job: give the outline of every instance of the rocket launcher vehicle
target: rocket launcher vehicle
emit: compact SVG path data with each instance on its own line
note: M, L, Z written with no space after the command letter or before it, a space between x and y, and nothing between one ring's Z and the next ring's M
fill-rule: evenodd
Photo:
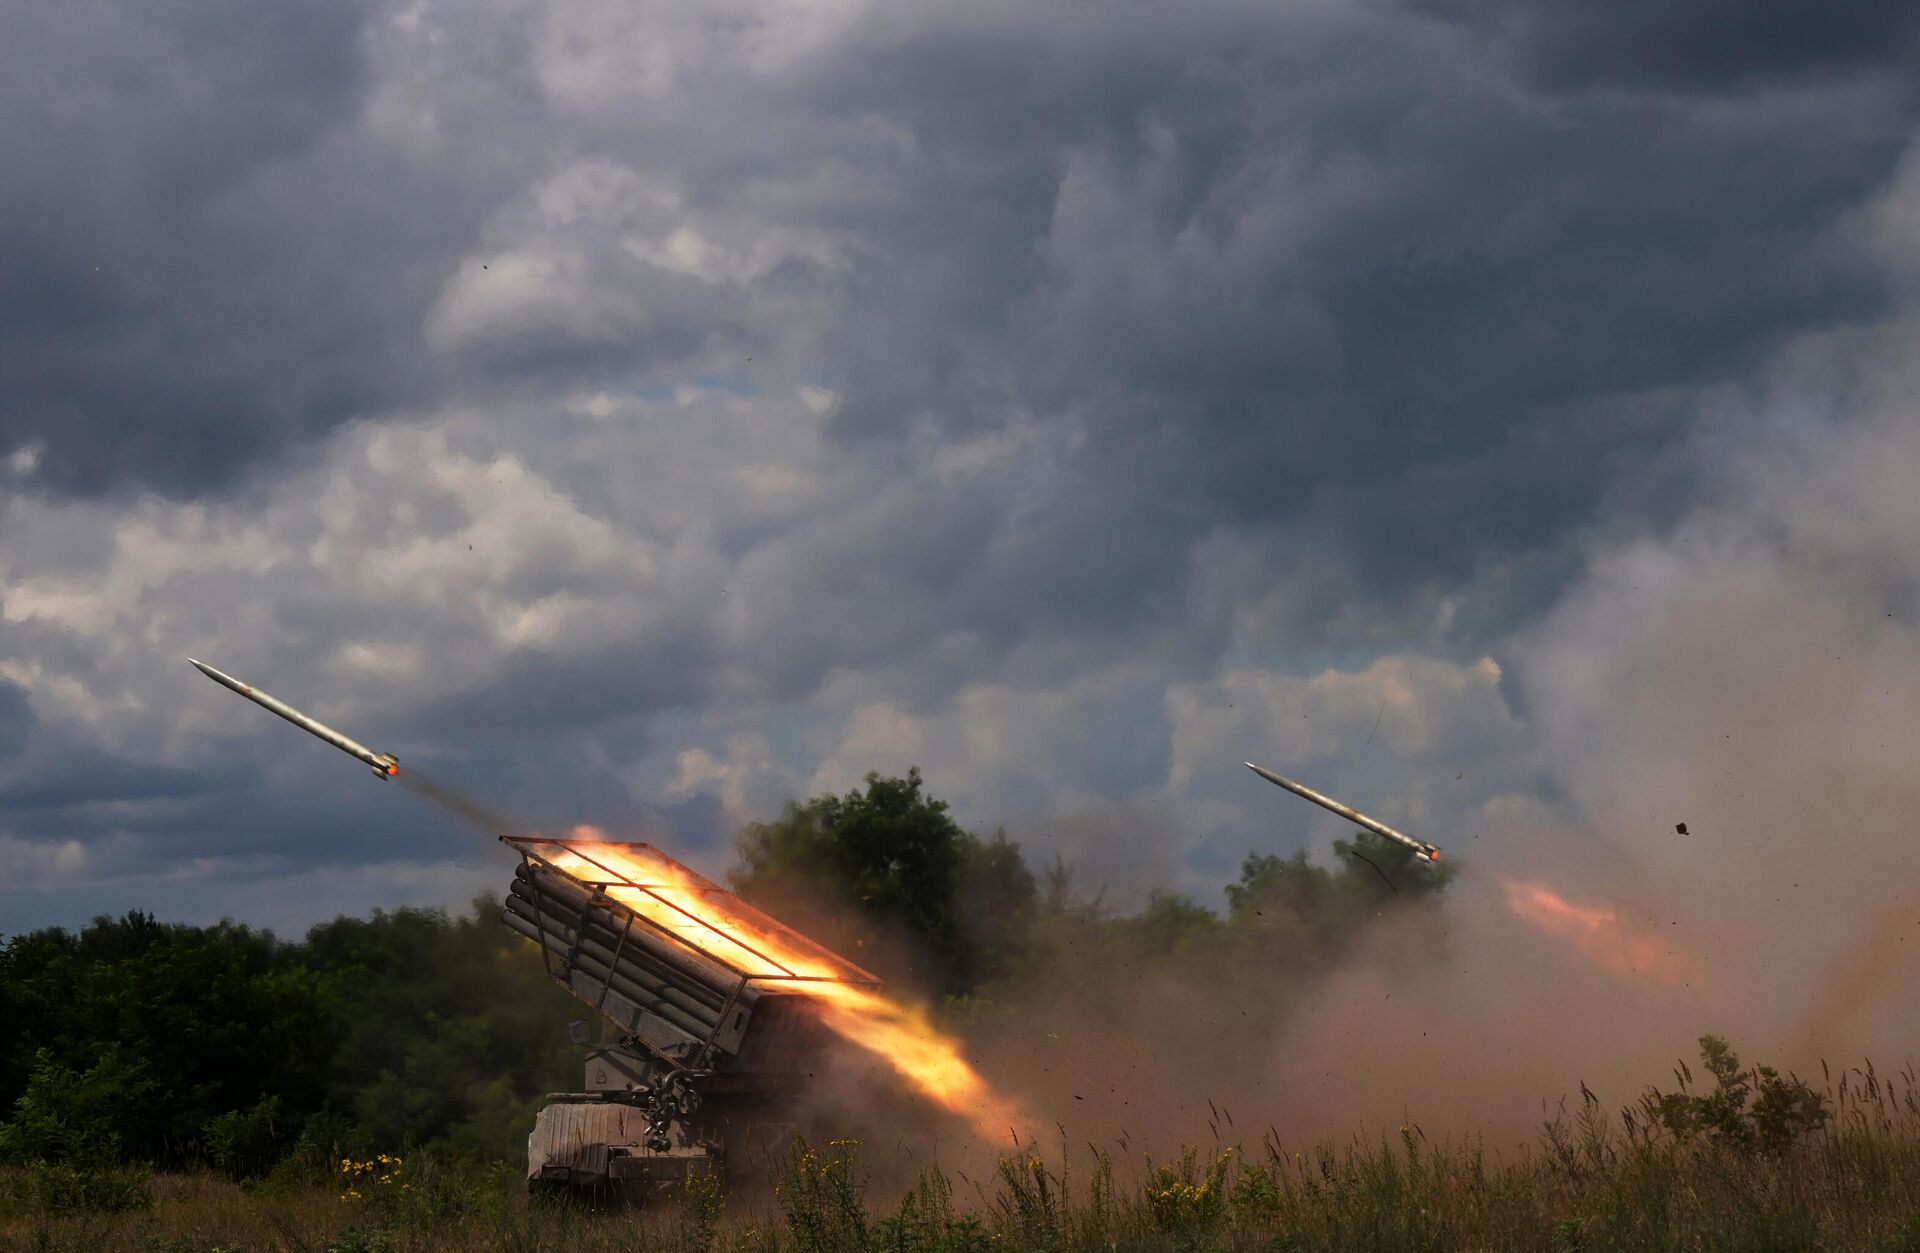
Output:
M528 1187L662 1181L733 1152L736 1167L755 1161L755 1149L799 1126L801 1098L837 1038L820 1018L821 997L880 989L877 977L772 918L650 845L503 834L498 838L521 857L502 909L501 922L538 945L548 975L604 1020L602 1042L588 1052L584 1091L550 1094L529 1141ZM211 666L189 658L202 673L367 764L382 779L398 776L397 758L373 750Z
M503 835L522 860L504 903L502 922L540 946L549 976L601 1016L615 1037L590 1053L584 1094L554 1094L530 1144L529 1183L578 1174L577 1153L552 1141L568 1118L564 1104L585 1102L631 1106L645 1121L635 1132L648 1153L672 1155L688 1144L750 1160L749 1145L777 1138L836 1038L818 1015L822 983L877 990L881 981L649 845Z

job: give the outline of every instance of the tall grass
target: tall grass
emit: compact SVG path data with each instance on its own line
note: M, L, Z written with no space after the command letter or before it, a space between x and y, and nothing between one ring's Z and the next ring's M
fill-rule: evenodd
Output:
M655 1248L689 1253L862 1250L878 1253L969 1253L974 1250L1499 1250L1598 1253L1609 1250L1741 1251L1847 1249L1920 1252L1920 1089L1911 1068L1889 1078L1868 1065L1833 1075L1816 1091L1828 1116L1787 1142L1716 1132L1710 1123L1664 1118L1661 1094L1612 1112L1586 1091L1547 1120L1531 1150L1494 1163L1476 1142L1436 1142L1412 1124L1386 1136L1292 1148L1271 1133L1260 1143L1189 1148L1166 1162L1125 1156L1092 1145L1003 1158L989 1179L926 1169L897 1204L875 1204L858 1142L798 1147L777 1173L770 1201L727 1205L711 1180L694 1180L675 1199L644 1214L529 1205L510 1170L459 1170L426 1161L393 1172L392 1196L343 1200L340 1185L244 1188L209 1175L157 1177L150 1209L118 1213L48 1211L23 1190L19 1171L0 1187L0 1249L133 1248L175 1253L263 1249L381 1253L453 1249L598 1251ZM1683 1095L1711 1113L1723 1088L1692 1096Z

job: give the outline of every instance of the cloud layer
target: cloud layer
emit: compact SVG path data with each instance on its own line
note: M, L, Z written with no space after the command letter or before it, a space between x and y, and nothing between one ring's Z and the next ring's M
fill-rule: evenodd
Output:
M1565 860L1773 888L1714 868L1755 842L1776 779L1823 769L1810 789L1890 822L1901 737L1866 745L1862 725L1898 726L1912 592L1900 352L1917 264L1914 100L1895 54L1914 38L1904 7L1851 5L1810 41L1769 5L1733 39L1643 6L1576 5L1552 18L1504 4L898 5L388 3L239 12L103 1L35 15L0 56L0 382L0 931L135 906L298 928L333 910L465 898L499 870L485 843L203 681L183 661L200 656L522 816L663 838L717 872L731 828L794 796L917 764L965 820L1067 855L1123 900L1165 883L1209 894L1250 849L1285 852L1337 832L1238 766L1261 758L1474 857L1476 844L1534 868ZM1651 839L1678 809L1708 833L1688 853ZM1813 853L1771 825L1769 859L1813 875ZM1741 741L1794 710L1795 734Z

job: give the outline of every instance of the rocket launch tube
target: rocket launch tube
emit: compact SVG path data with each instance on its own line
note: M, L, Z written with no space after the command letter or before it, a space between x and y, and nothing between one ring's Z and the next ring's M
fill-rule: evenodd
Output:
M541 894L523 893L517 882L503 903L508 910L542 923L564 941L554 951L561 956L576 944L617 974L633 977L637 974L657 981L662 988L646 995L670 995L685 1001L688 1012L717 1017L740 976L731 974L723 984L704 982L691 976L667 943L641 933L644 923L628 932L623 952L620 931L611 932L563 906L557 908L554 898ZM621 951L620 965L613 966L615 951Z
M617 969L609 970L605 953L592 952L587 945L573 955L573 968L609 986L628 1000L654 1012L680 1029L701 1037L712 1030L719 1017L717 1011L710 1010L703 1016L696 1014L683 1005L662 997L659 989L649 989ZM503 922L540 943L551 952L561 955L568 954L570 937L555 930L551 924L544 928L529 912L510 906L503 910Z
M1246 762L1247 767L1266 780L1282 788L1311 801L1361 827L1408 847L1424 860L1432 862L1439 860L1441 850L1435 846L1400 832L1302 784L1295 782L1250 762Z
M610 954L589 940L573 946L574 936L563 931L550 919L545 926L517 897L503 908L503 922L540 943L555 955L566 956L571 950L574 967L608 985L632 1002L659 1014L663 1019L699 1038L713 1031L721 1016L719 1006L687 1006L685 994L669 989L647 987L623 967L612 967Z
M688 986L702 986L718 1006L743 973L684 939L670 938L668 932L636 913L635 925L629 931L629 947L637 943ZM556 910L570 920L583 920L617 940L618 932L610 929L606 920L591 918L592 893L583 885L560 872L543 868L537 870L524 864L517 868L510 895L535 897L542 906ZM631 912L631 907L615 900L614 904L621 910Z
M301 713L270 695L197 660L189 658L190 663L208 677L243 696L367 764L376 776L385 779L398 774L397 760L392 754L377 753L354 740Z
M587 961L577 961L565 979L560 980L575 996L594 1006L595 1010L615 1022L623 1031L636 1034L649 1049L668 1052L678 1050L682 1056L691 1053L707 1038L711 1028L692 1029L643 997L637 997L615 977L610 979ZM520 915L509 911L502 914L501 920L510 929L537 943L549 945L551 933L542 933L535 923ZM635 1030L640 1025L630 1016L633 1010L652 1016L654 1023L644 1030Z

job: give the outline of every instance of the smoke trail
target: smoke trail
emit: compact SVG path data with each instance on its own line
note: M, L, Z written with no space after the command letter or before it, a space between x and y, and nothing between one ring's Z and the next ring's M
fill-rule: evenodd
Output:
M487 834L502 837L531 832L532 828L507 816L503 813L435 781L416 769L402 769L396 777L405 787Z

